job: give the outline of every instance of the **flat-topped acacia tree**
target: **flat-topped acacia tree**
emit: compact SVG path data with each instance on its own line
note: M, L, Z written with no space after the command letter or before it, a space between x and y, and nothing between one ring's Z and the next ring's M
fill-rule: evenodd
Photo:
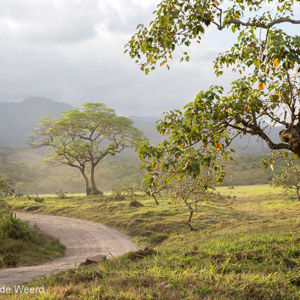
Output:
M75 108L63 113L60 118L54 119L49 116L43 118L37 125L35 129L35 133L29 135L32 147L47 147L52 150L53 155L45 160L55 163L68 166L79 169L85 181L86 195L99 193L95 179L95 169L99 162L107 156L116 154L121 152L128 147L135 148L144 138L143 133L134 127L132 121L125 117L117 116L114 110L107 108L103 103L85 103L81 109ZM90 176L86 173L90 169Z
M154 150L146 144L141 147L142 159L147 166L148 174L153 175L158 161L164 166L169 166L173 159L182 161L182 172L199 176L202 168L220 168L215 162L215 157L228 159L229 147L233 139L248 134L259 137L268 145L272 153L271 158L277 153L286 158L290 152L294 157L300 158L300 93L299 84L300 44L299 30L300 18L294 15L300 11L299 0L258 1L254 0L161 0L154 13L155 17L147 26L139 25L135 34L128 43L125 51L139 64L141 69L147 74L158 66L170 66L175 51L179 48L180 60L189 61L188 48L194 41L201 45L201 37L208 33L205 28L214 27L221 31L230 30L237 38L229 50L219 55L214 62L214 69L217 76L223 75L224 68L229 68L239 74L239 78L233 82L231 89L226 93L221 86L212 86L200 92L194 101L186 105L183 111L176 110L166 113L165 117L158 124L158 131L168 136L168 140L162 143ZM270 130L276 126L283 126L279 136L280 143L271 139ZM160 155L161 147L167 152L164 161ZM293 34L288 33L287 26L294 28ZM273 161L266 160L265 167Z

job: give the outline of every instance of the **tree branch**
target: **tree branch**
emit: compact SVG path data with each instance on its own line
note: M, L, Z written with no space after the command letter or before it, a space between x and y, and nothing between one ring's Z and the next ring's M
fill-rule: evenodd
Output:
M221 26L218 26L218 29L221 30L225 28L227 24L228 25L233 24L237 25L248 26L246 27L252 26L265 29L268 29L277 24L285 23L300 24L300 20L296 20L288 18L279 18L281 19L274 20L268 24L265 24L253 22L245 22L238 20L232 19L228 21L224 22L225 23Z

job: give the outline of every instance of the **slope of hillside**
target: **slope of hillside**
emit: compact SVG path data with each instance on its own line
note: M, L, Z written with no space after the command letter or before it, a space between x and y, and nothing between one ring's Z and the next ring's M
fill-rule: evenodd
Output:
M72 109L71 105L64 103L56 102L45 98L37 97L30 97L19 103L12 103L0 102L0 145L9 146L16 146L25 145L27 141L26 136L28 133L32 132L39 119L45 116L50 115L57 117L64 111ZM231 144L238 154L245 155L260 155L269 151L268 147L260 139L259 141L256 137L246 136L241 139L238 138ZM129 118L133 121L135 126L139 129L145 132L145 134L152 144L157 144L162 140L162 136L156 131L156 121L160 118L154 117L146 117L130 116ZM283 128L277 127L270 132L271 139L276 143L279 139L279 131Z
M31 132L32 132L36 124L43 116L52 115L57 117L64 111L71 109L72 107L71 105L64 103L56 102L45 98L35 97L30 97L19 103L12 103L0 102L0 145L12 146L23 145L27 142L26 135Z

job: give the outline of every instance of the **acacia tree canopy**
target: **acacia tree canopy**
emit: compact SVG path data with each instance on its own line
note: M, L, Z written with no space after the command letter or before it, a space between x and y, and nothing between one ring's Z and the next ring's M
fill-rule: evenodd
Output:
M30 135L32 147L48 147L53 151L53 155L45 160L65 165L79 169L85 180L87 194L96 193L98 191L95 180L95 169L99 162L108 155L114 155L121 152L126 148L131 147L135 148L144 138L143 134L139 130L132 126L133 122L129 118L117 116L114 110L107 108L103 103L85 103L81 109L75 108L64 113L57 120L50 117L45 117L38 123L34 133ZM90 172L90 178L87 174L88 168Z
M189 47L194 40L201 44L201 38L207 27L214 26L220 30L230 30L237 35L237 40L228 51L219 55L214 62L214 69L217 76L222 75L225 68L230 68L241 76L231 84L231 90L225 93L222 87L212 85L207 91L200 91L195 100L185 106L184 111L172 111L167 113L157 126L159 132L168 135L170 143L161 144L156 150L148 148L152 154L145 154L146 145L142 156L155 156L154 161L160 157L159 147L164 147L168 152L166 159L179 157L185 167L185 172L189 172L188 165L196 160L189 158L198 152L201 162L197 161L197 166L219 168L211 162L220 157L228 159L230 144L234 138L247 134L257 136L266 142L269 148L285 157L290 153L300 158L300 127L299 78L298 74L300 62L300 37L296 35L289 35L281 24L291 24L297 28L300 21L294 14L296 6L299 10L299 1L288 0L266 1L234 0L229 1L195 0L186 1L176 0L162 0L154 13L156 18L147 27L139 25L136 33L126 45L126 50L146 74L155 69L157 65L169 67L169 63L173 58L172 54L178 48ZM272 140L269 133L271 128L279 125L283 127L280 133L280 143ZM180 59L189 61L188 51L187 50Z

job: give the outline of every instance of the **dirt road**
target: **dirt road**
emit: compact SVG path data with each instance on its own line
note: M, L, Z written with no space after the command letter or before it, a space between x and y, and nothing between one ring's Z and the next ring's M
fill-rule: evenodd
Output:
M67 248L66 254L63 258L36 266L26 267L22 267L11 269L0 269L0 287L4 285L9 285L22 283L46 274L63 270L74 267L74 265L83 262L87 257L105 253L110 258L109 251L115 256L123 254L137 249L136 245L132 242L128 236L116 230L111 229L101 224L88 221L62 217L30 214L20 213L16 215L21 219L29 222L29 224L37 224L43 232L58 238Z

